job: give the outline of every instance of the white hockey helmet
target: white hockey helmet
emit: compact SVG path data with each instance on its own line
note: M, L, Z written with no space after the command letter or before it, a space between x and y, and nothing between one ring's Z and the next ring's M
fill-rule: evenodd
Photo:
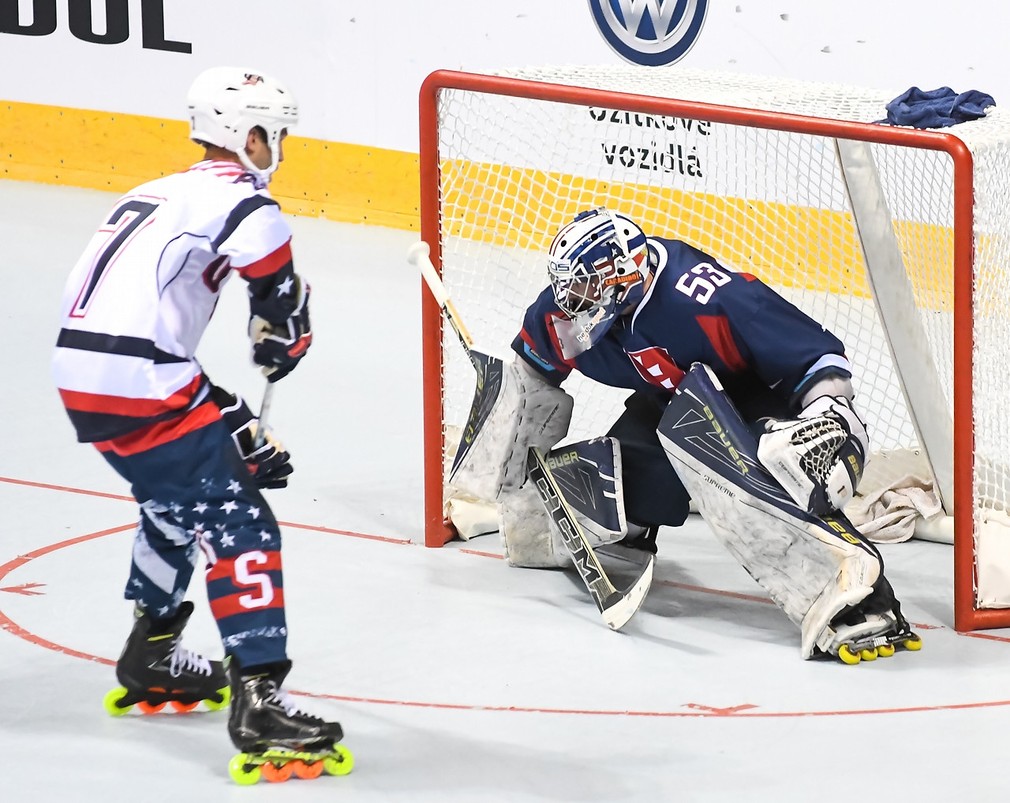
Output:
M283 133L298 122L298 105L294 97L282 83L255 70L235 67L216 67L203 71L194 81L187 96L190 124L190 138L206 144L217 146L236 153L244 166L264 181L268 181L279 165L280 157L280 141ZM273 162L268 168L262 169L253 165L245 150L248 133L258 126L265 131Z
M601 207L579 213L573 220L559 230L549 248L548 269L556 304L571 317L585 320L585 336L596 328L594 341L605 332L614 318L644 297L645 277L649 269L646 236L640 227L625 215Z

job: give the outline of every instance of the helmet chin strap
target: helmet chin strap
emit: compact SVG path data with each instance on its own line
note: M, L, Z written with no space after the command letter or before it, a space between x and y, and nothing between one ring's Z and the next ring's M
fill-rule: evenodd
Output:
M242 164L248 172L252 173L264 186L269 184L273 174L277 169L279 165L279 158L278 150L275 144L271 143L268 146L271 153L271 163L269 167L265 168L259 168L252 162L244 147L237 151L237 155Z

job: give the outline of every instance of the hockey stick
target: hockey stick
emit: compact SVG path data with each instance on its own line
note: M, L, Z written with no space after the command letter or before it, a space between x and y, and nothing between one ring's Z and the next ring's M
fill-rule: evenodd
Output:
M253 443L254 449L258 449L263 446L266 440L266 422L270 412L274 387L274 383L267 381L262 400L259 414L257 420L257 428L255 437Z
M548 513L557 526L577 570L609 627L617 631L626 624L639 609L650 589L654 568L654 556L650 556L646 566L642 573L626 592L619 592L606 573L551 472L548 461L537 447L530 447L527 457L527 471ZM491 363L498 363L497 373L500 374L500 360L474 351L472 338L459 316L440 277L430 260L428 243L422 241L412 245L407 254L408 263L419 267L426 284L444 316L457 335L478 374L478 382L482 381Z

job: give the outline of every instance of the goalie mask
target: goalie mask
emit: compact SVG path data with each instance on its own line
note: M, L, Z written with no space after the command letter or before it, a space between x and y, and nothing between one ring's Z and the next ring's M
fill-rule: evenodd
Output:
M277 168L280 160L280 141L286 130L298 123L298 105L292 94L278 81L253 70L230 67L218 67L206 70L196 78L189 91L187 99L190 123L190 138L211 145L217 146L236 153L245 168L265 183ZM265 133L272 157L271 165L265 169L258 168L250 160L245 150L248 133L259 126Z
M611 326L616 317L643 300L645 288L645 277L649 269L646 236L639 226L622 214L599 208L580 213L556 235L549 249L548 270L556 303L571 319L581 351L587 349L601 338Z

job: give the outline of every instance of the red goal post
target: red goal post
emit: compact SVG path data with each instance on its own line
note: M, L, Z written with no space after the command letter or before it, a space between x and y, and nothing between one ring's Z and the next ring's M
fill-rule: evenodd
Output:
M941 132L876 125L890 97L860 89L671 68L660 70L612 67L540 69L495 76L442 71L430 74L420 90L421 237L431 246L431 258L479 348L506 354L526 307L547 283L544 252L557 227L581 209L610 204L637 220L649 234L681 238L712 254L729 267L754 273L840 336L854 365L857 401L868 420L873 451L924 456L954 529L954 626L959 630L1010 626L1010 428L1004 399L1007 368L999 359L1010 337L1006 300L1010 295L1008 203L1010 196L1010 126L998 115ZM473 390L473 372L431 298L422 287L425 510L425 544L439 547L454 535L445 521L446 470L455 431L464 424ZM619 410L622 396L573 376L565 386L577 399L570 438L603 434Z

